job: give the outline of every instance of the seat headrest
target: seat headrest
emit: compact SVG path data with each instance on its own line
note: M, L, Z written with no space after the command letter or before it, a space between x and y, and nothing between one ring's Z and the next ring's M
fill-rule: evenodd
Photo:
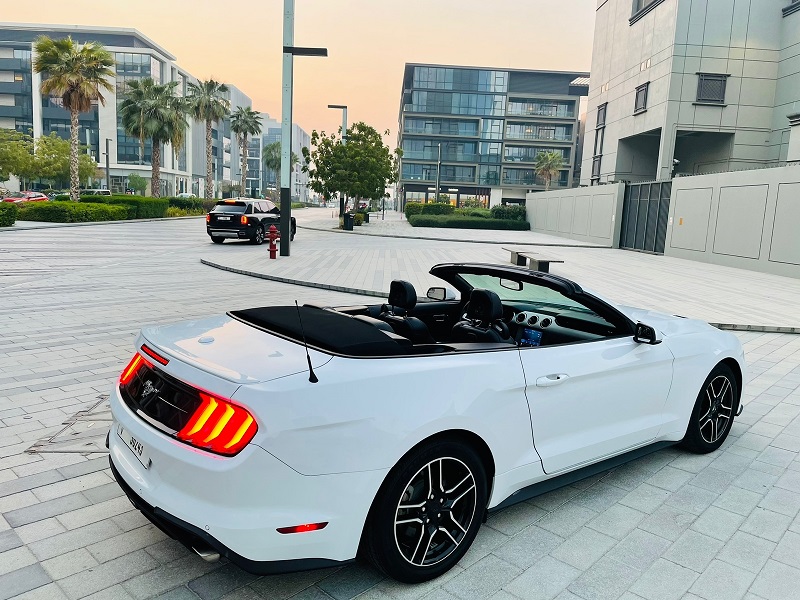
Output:
M467 313L468 318L485 322L489 322L494 321L503 317L503 310L502 303L498 295L493 291L482 289L473 289L471 293Z
M390 285L390 289L388 299L388 305L404 309L408 311L414 308L417 300L417 295L415 289L411 283L401 280L393 280Z

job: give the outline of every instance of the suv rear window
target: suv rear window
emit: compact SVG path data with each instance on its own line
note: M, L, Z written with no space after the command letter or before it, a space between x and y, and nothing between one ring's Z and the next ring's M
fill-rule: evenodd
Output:
M246 203L242 202L229 203L223 202L218 202L212 210L212 212L219 213L231 213L240 214L244 213L247 206Z

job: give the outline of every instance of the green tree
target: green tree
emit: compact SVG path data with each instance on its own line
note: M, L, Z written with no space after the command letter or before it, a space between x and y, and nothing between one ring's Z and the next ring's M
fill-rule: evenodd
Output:
M240 152L241 164L241 178L240 187L246 195L247 161L247 144L248 136L254 136L261 133L261 119L260 114L249 107L239 107L231 114L231 130L236 134Z
M230 110L230 101L224 96L228 91L228 87L224 84L211 79L204 81L200 81L196 84L192 83L188 84L190 112L195 120L205 122L206 128L206 170L205 199L210 200L213 196L213 171L212 148L212 128L213 124L225 118Z
M41 90L42 94L60 97L64 107L70 114L70 151L69 160L70 182L70 195L73 200L78 200L80 187L79 166L79 114L90 110L94 101L106 104L102 91L113 91L114 87L110 80L116 75L111 67L115 65L113 55L96 42L77 44L69 37L57 40L41 35L33 44L35 56L33 63L34 71L43 75Z
M22 177L29 172L33 159L33 155L34 145L31 136L12 130L4 129L0 128L0 182L9 180L12 175Z
M276 202L279 198L281 185L281 170L282 152L281 141L276 141L263 147L263 152L262 159L266 168L275 173L276 187L275 197L272 199ZM299 157L293 152L291 152L291 159L290 172L294 169L295 165L299 163Z
M145 192L147 185L147 180L135 172L128 175L128 187L136 191L141 195Z
M372 127L359 121L347 130L346 144L342 144L336 134L327 135L313 130L311 138L313 149L303 148L304 164L303 171L309 175L309 188L329 199L336 192L353 198L374 200L378 200L386 196L386 187L397 180L399 159L403 152L398 148L392 151L383 141L383 137ZM340 200L341 211L345 210L343 196ZM383 135L389 135L388 129Z
M170 143L174 151L181 148L185 139L187 124L188 105L185 99L176 95L175 89L179 82L171 82L161 85L143 79L136 96L127 99L120 105L119 112L123 126L128 134L137 137L141 135L152 141L151 174L151 195L159 198L161 193L160 178L162 144Z
M558 175L564 164L563 156L560 152L552 151L540 152L535 156L534 170L537 176L542 177L545 181L545 191L549 190L550 185L553 177Z

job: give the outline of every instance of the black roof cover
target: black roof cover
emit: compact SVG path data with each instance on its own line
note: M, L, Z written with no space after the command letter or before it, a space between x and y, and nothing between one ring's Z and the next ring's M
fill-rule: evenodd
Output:
M343 313L309 306L298 307L308 345L319 349L341 355L361 357L376 356L393 356L407 353L408 344L400 344L404 339L397 341L377 328ZM271 306L228 312L230 316L245 323L252 325L291 339L302 344L303 340L301 325L297 306Z

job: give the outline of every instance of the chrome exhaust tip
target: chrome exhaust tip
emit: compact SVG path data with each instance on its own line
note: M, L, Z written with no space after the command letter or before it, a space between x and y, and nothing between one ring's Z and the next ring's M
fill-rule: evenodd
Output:
M197 548L193 547L191 548L205 561L211 563L219 561L220 557L219 553L212 550L201 550Z

